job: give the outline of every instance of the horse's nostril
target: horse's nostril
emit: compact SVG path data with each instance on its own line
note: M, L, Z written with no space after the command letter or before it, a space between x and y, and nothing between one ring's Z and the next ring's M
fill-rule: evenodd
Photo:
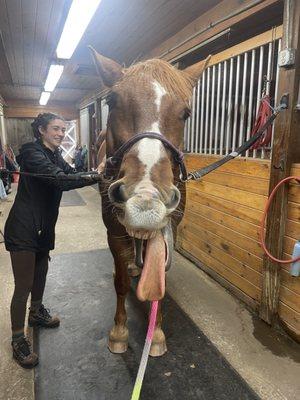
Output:
M166 205L166 207L170 209L175 208L178 206L180 199L180 191L176 188L174 188L171 195L170 200Z
M108 191L108 195L111 201L115 203L122 203L126 202L128 198L127 198L125 190L125 185L121 182L115 182L115 183L111 185Z

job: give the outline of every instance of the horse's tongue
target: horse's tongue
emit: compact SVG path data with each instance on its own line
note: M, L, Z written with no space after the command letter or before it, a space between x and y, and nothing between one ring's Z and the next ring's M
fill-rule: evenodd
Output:
M158 300L162 299L165 293L165 266L166 252L164 240L162 233L158 231L158 233L153 239L148 239L147 243L145 259L142 271L137 289L137 296L141 301L150 300L148 301Z

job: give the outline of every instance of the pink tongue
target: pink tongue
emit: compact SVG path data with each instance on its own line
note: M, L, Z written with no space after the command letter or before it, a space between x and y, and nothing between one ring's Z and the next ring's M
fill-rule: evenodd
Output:
M137 297L142 301L148 300L151 301L155 300L159 300L163 298L165 293L165 266L166 252L164 240L163 236L160 231L155 237L147 241L146 254L141 276L139 282L137 289Z

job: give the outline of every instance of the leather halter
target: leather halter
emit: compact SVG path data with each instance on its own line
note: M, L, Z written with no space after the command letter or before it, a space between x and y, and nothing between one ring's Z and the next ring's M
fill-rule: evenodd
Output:
M180 170L180 180L185 182L188 178L186 168L184 162L184 154L178 149L168 140L161 134L154 132L149 132L140 133L135 135L126 142L118 149L116 151L113 156L108 158L105 165L104 178L109 180L113 180L116 175L115 173L119 168L122 162L125 153L136 143L140 140L145 138L149 138L156 139L160 140L166 148L170 150L174 160L177 165L178 163Z

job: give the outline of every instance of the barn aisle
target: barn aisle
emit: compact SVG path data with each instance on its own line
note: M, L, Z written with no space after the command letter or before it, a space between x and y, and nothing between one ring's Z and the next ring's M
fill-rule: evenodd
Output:
M4 345L0 366L3 391L0 395L0 400L42 400L129 399L145 339L147 312L145 305L137 302L133 290L128 299L130 345L127 353L122 355L112 355L106 347L107 333L112 325L115 303L112 275L112 259L107 247L106 234L100 215L100 199L96 189L87 187L64 195L56 232L56 249L52 254L44 304L60 315L62 322L60 329L47 331L36 331L34 335L34 345L39 354L41 364L33 371L24 371L12 360L10 351L9 302L13 286L8 253L1 248L2 267L0 275L4 290L0 302L2 314L0 336ZM289 340L270 331L262 322L255 320L242 304L185 258L176 253L175 263L169 273L167 290L169 294L164 301L164 326L167 337L169 351L163 358L150 360L147 370L141 399L193 399L218 400L229 399L298 400L300 391L300 357L298 347ZM1 221L2 226L12 203L6 203Z
M129 400L131 394L144 342L147 325L147 309L137 301L132 291L128 303L130 340L127 353L120 355L111 354L107 348L107 334L112 324L115 306L115 302L111 271L112 259L108 249L72 254L62 254L54 257L49 278L45 303L51 305L51 309L59 313L62 318L62 325L58 330L40 331L35 342L40 356L40 364L36 371L36 400L74 399L105 400ZM163 358L150 359L140 399L157 399L164 400L171 399L232 400L252 400L259 399L219 353L212 344L179 308L171 298L167 297L164 304L165 314L164 324L169 351Z

